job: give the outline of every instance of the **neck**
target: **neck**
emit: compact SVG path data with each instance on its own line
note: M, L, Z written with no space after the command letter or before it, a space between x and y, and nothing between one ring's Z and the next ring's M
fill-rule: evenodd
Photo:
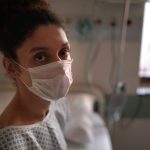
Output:
M50 104L50 102L45 100L43 100L37 96L32 93L28 91L26 92L29 92L29 94L25 93L26 94L22 95L18 92L16 93L16 97L18 97L20 102L20 106L21 104L23 108L29 112L29 114L31 114L35 116L39 116L44 115L44 117L47 112L49 108Z
M50 102L43 100L42 100L36 96L34 96L34 95L30 93L22 95L21 94L19 91L18 89L16 93L16 94L12 101L10 105L12 104L12 106L16 108L16 112L15 117L17 113L18 120L21 120L21 124L27 124L25 123L29 124L37 122L43 120L43 119L46 115L48 112L50 104Z

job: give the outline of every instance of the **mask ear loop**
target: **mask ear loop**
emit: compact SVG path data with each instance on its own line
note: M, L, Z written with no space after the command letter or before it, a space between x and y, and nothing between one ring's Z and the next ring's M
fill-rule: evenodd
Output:
M11 61L23 69L27 71L28 71L28 69L24 67L15 61L16 60L11 59Z
M29 72L30 78L32 82L32 79L30 73L27 68L24 67L15 61L16 60L11 59L11 61L24 70L28 72ZM19 76L18 78L28 89L29 87Z

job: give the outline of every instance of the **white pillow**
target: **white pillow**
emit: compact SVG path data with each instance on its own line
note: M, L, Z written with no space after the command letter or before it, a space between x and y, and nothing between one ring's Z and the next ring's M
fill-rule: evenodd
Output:
M71 94L68 96L67 97L70 111L69 112L69 117L67 122L66 123L64 133L65 137L67 140L81 144L86 144L92 141L93 139L93 125L91 117L91 115L93 111L93 105L94 99L95 97L89 94L83 93L73 93L75 94Z
M65 137L67 140L81 144L86 144L92 142L93 138L93 134L92 125L93 125L91 121L88 117L89 116L87 116L83 114L81 114L78 118L74 119L72 117L72 120L71 120L67 123L66 124L64 132Z

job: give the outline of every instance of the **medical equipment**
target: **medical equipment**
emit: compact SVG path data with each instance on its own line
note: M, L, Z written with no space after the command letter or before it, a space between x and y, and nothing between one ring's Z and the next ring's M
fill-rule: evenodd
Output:
M113 90L111 95L110 96L108 107L108 113L109 117L108 124L110 131L111 133L113 128L114 123L120 120L122 115L123 110L125 107L127 99L126 97L127 97L126 89L126 85L123 79L122 74L124 62L124 57L126 45L126 41L127 27L127 22L129 14L130 2L130 0L126 0L124 6L124 11L122 27L121 36L120 49L119 54L119 58L117 64L116 77L116 81L114 86L114 90Z

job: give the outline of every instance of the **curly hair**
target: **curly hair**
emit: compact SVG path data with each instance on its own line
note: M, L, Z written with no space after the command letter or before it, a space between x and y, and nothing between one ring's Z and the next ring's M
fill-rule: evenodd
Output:
M3 54L4 56L15 60L18 61L16 53L16 49L20 47L24 40L33 34L36 29L39 25L46 25L50 24L55 25L63 28L61 20L56 15L50 8L50 4L45 0L0 0L0 50Z

